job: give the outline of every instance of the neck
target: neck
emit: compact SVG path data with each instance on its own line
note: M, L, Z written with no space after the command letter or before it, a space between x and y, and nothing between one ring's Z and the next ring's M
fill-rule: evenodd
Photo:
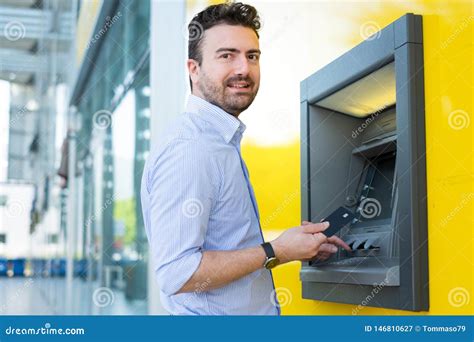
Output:
M208 99L197 89L195 89L196 87L192 87L194 88L194 90L191 91L191 94L200 98L220 108L226 112L227 113L237 118L240 114L242 112L231 112L221 107L219 104L212 101Z

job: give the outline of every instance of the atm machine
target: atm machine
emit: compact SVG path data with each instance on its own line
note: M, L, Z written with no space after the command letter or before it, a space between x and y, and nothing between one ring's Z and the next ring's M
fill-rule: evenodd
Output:
M302 220L318 222L339 207L344 206L355 214L356 218L339 232L339 236L351 246L352 252L341 250L324 262L314 260L303 263L300 274L303 298L335 302L417 311L428 310L429 306L425 141L422 16L406 14L301 82L301 170Z

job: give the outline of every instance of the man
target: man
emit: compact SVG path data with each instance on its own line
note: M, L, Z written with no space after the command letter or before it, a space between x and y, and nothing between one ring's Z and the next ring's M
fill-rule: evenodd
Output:
M278 315L280 311L276 298L270 269L276 265L296 260L325 259L340 246L350 250L345 243L336 237L327 238L322 232L329 226L328 222L315 224L304 222L302 226L289 229L269 243L265 243L260 229L258 208L246 165L241 156L240 143L245 126L238 118L239 114L249 107L257 94L260 82L259 17L254 7L240 3L227 3L209 7L195 16L189 26L189 58L187 62L192 91L184 114L179 117L154 149L145 167L142 182L142 203L145 225L151 249L151 257L159 284L162 304L172 314L210 315L239 314Z

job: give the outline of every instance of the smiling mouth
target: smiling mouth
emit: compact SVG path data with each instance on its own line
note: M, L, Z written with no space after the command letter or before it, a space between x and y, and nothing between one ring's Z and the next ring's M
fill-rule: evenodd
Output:
M245 82L239 81L241 82L233 82L228 84L227 87L234 89L249 89L250 87L250 83L246 82Z

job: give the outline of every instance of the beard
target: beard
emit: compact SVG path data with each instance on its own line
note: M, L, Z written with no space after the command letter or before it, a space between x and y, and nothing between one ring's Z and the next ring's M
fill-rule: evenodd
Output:
M228 113L237 116L251 105L255 98L258 91L258 88L250 77L240 77L238 76L227 79L221 84L212 81L206 74L202 72L198 88L205 98L205 100L219 107ZM244 81L248 83L251 91L236 92L227 86L232 82L236 82L239 81Z

